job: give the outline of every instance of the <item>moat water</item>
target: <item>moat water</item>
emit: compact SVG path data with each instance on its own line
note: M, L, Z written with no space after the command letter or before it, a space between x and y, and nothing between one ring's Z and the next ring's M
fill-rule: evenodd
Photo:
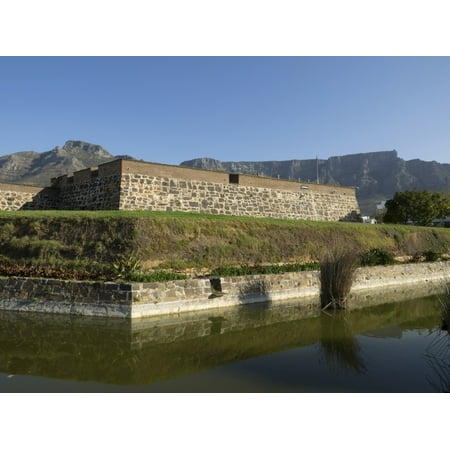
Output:
M343 312L316 312L305 309L294 301L278 306L262 304L208 312L130 321L126 320L0 311L0 392L450 392L450 335L441 329L442 323L437 297L427 297Z

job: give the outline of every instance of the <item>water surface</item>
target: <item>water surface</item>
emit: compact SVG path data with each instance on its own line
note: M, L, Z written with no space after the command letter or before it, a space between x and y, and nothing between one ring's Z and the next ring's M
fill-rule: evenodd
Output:
M128 320L10 312L0 312L0 392L448 392L450 388L450 338L448 333L441 330L441 318L436 297L427 297L337 313L310 311L293 300L277 307L268 304L132 321Z

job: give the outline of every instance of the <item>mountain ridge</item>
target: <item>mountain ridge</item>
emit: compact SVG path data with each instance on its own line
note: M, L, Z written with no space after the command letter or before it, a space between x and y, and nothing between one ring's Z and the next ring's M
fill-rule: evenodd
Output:
M0 157L0 182L22 184L26 184L40 186L49 186L51 178L60 176L69 173L91 167L117 159L135 159L127 155L114 156L100 145L94 144L79 140L67 140L63 146L56 146L51 150L43 152L29 151L18 152L6 155Z

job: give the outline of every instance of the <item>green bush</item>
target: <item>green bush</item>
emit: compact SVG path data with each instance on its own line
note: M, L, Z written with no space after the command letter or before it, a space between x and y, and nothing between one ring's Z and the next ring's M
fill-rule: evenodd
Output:
M6 243L6 242L10 241L13 236L15 231L15 227L13 223L6 223L0 226L0 244Z
M177 280L184 280L188 278L184 275L175 273L161 270L157 271L151 272L137 271L130 274L126 281L137 282L163 282Z
M60 259L59 258L67 253L68 247L59 241L53 240L40 239L33 237L24 236L19 238L14 237L2 246L3 251L8 254L13 255L16 257L32 258L36 258L40 260L50 260L54 258Z
M136 274L140 273L142 269L141 262L140 258L134 254L129 255L120 257L112 264L116 277L121 279L130 280Z
M168 271L160 270L149 272L143 270L140 258L135 254L132 254L119 258L113 265L115 277L130 282L162 282L176 280L185 280L187 276Z
M242 265L238 267L219 267L212 270L211 275L216 276L239 276L265 274L279 274L291 272L318 270L319 266L317 262L310 262L306 263L295 263L279 265L260 265L248 266Z
M424 251L422 254L425 259L425 261L429 262L433 262L439 260L442 256L441 254L432 250L426 250L428 251Z
M394 264L395 260L393 255L385 249L379 248L373 248L366 252L361 255L360 260L360 265L364 266L387 265Z

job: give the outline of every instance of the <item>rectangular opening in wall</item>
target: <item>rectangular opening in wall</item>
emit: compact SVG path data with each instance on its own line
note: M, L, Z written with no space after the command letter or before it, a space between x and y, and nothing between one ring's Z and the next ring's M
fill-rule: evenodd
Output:
M229 183L238 184L239 184L239 174L229 174Z

